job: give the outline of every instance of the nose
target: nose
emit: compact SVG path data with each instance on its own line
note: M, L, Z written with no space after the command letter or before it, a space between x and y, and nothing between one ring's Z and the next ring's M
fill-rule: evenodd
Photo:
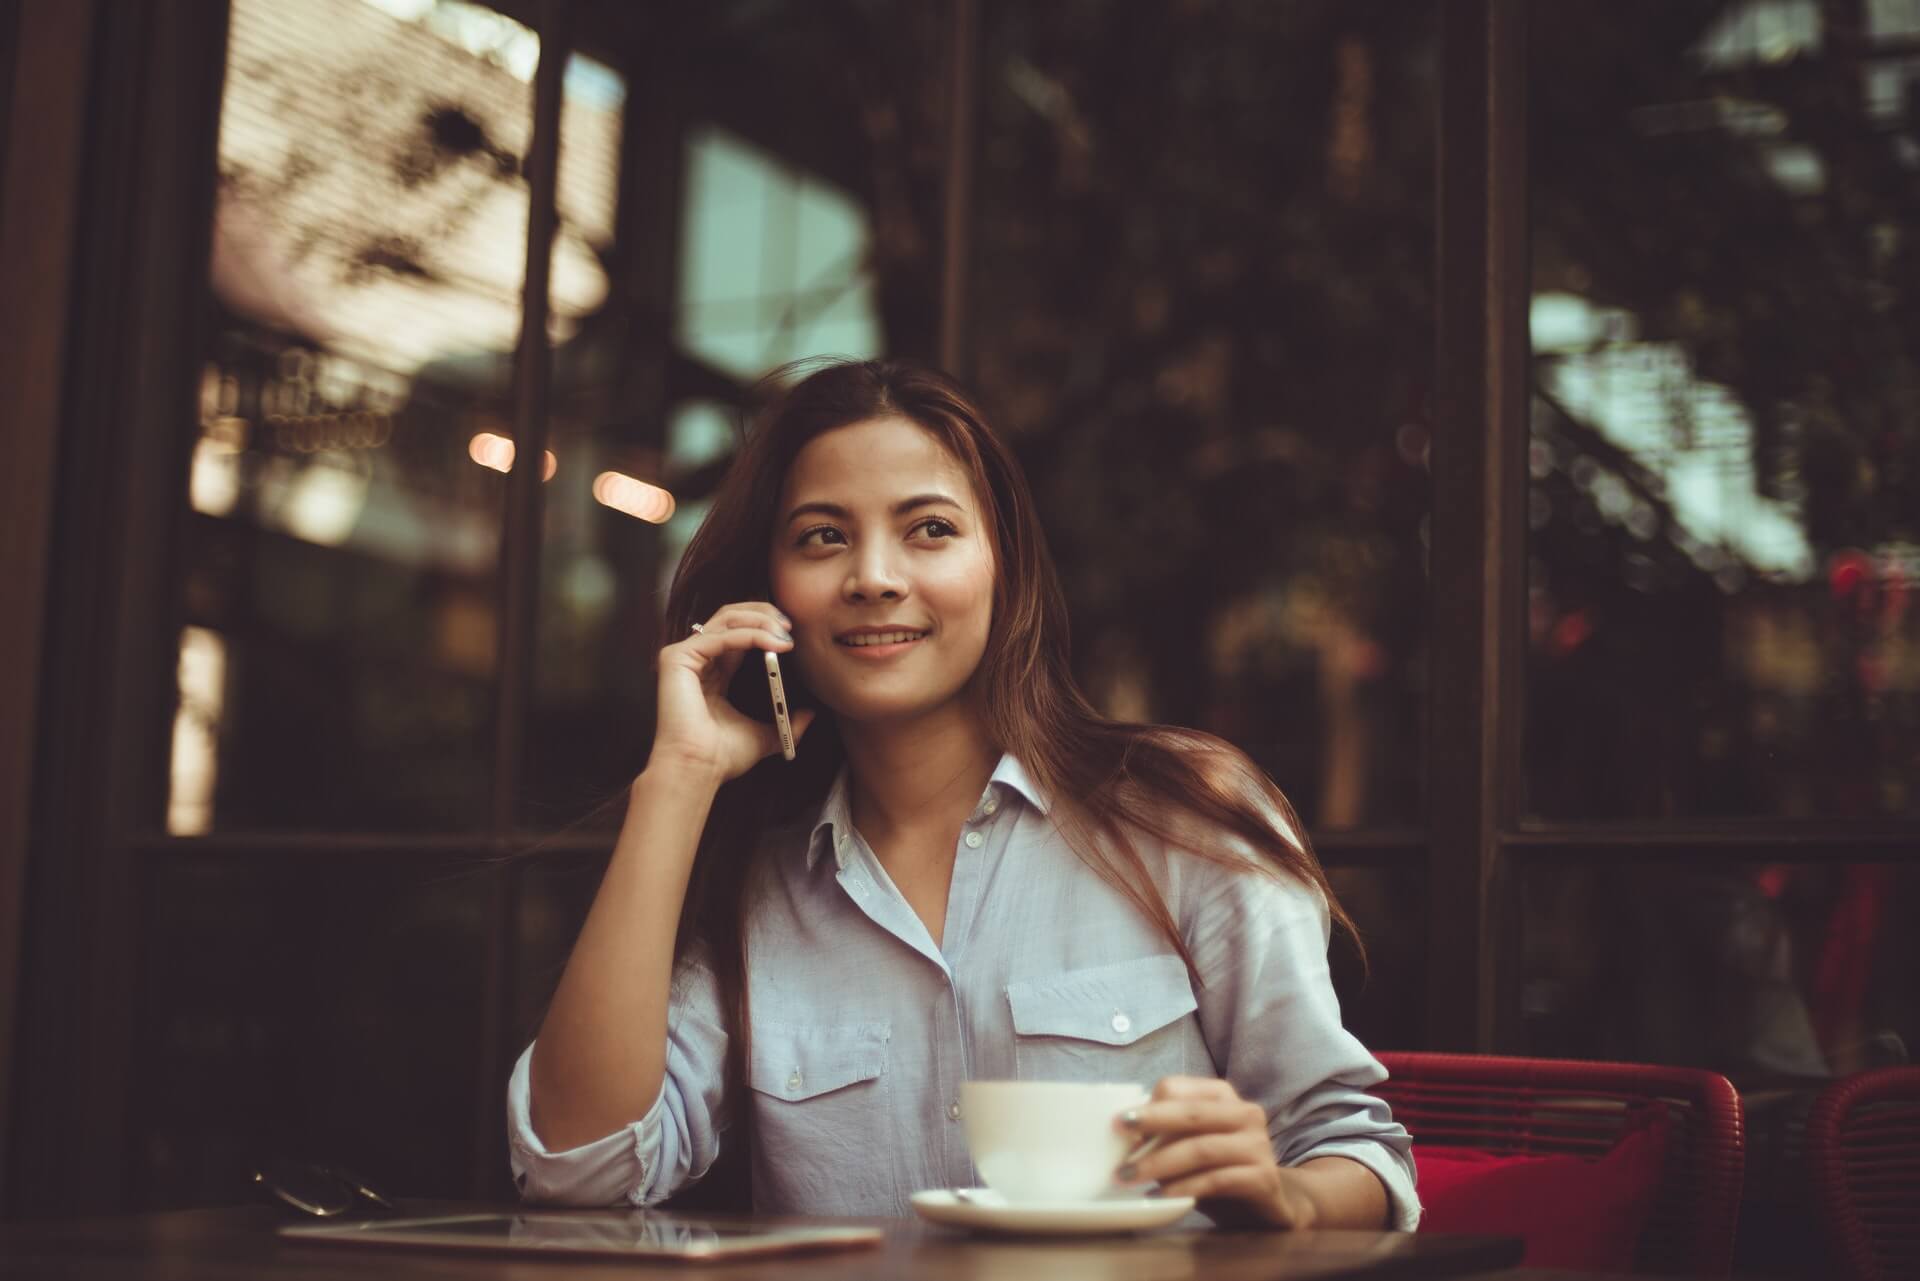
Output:
M909 591L908 583L893 557L891 547L876 540L868 543L854 557L843 587L843 596L851 602L896 601L906 598Z

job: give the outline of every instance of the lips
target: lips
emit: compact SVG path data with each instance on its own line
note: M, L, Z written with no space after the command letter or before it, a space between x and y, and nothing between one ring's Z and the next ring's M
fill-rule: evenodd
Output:
M922 639L930 633L925 629L895 628L891 629L857 629L839 634L835 637L836 643L846 647L859 648L906 643Z

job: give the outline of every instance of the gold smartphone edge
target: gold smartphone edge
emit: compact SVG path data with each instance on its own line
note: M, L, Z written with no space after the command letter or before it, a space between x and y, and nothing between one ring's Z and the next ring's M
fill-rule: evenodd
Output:
M784 759L791 762L796 758L796 747L787 707L777 655L771 651L765 651L765 664L771 692L776 724Z

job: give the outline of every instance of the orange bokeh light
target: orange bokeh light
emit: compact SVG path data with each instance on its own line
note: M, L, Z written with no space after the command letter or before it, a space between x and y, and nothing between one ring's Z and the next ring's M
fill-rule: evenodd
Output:
M650 523L659 524L669 519L675 510L675 501L671 493L663 488L614 471L605 471L596 476L592 489L595 499L604 505Z
M469 456L476 464L504 473L511 471L516 452L514 442L510 439L493 433L483 432L475 435L469 442ZM557 470L557 457L549 450L544 452L543 480L551 480Z

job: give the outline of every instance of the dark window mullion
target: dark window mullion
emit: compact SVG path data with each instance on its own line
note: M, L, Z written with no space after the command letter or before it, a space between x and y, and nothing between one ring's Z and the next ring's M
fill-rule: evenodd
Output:
M293 830L289 831L211 833L201 836L138 835L126 841L131 854L145 858L190 858L201 857L259 861L329 855L345 858L373 855L393 860L471 857L475 862L528 852L537 844L532 838L489 837L484 834L442 833L335 833ZM546 842L539 842L541 852L546 852Z
M1424 867L1429 854L1429 842L1425 831L1397 829L1372 831L1334 831L1313 837L1314 852L1325 868L1379 868L1404 869L1415 874Z
M18 962L22 979L10 1030L16 1050L4 1084L14 1106L5 1146L5 1211L22 1216L117 1212L128 1208L132 1122L145 1079L138 1076L134 1025L146 900L144 872L128 851L127 833L148 829L164 808L173 669L169 525L186 480L191 440L180 428L191 406L203 334L199 317L213 219L215 151L226 34L226 5L128 6L74 47L43 46L84 83L88 105L75 172L59 165L34 180L78 182L68 314L35 315L36 323L64 325L68 344L57 382L57 454L46 539L50 566L40 664L28 858Z
M534 126L527 166L530 205L520 333L515 359L514 465L509 473L501 542L494 774L490 830L497 838L514 830L523 783L527 712L531 697L543 508L542 481L549 426L551 357L548 329L552 245L557 223L556 198L562 90L570 51L572 0L548 0L540 12L540 54L534 89ZM477 1071L473 1195L488 1198L500 1182L500 1085L504 1080L520 898L519 862L508 858L497 868L490 885L483 1001L484 1021Z
M1501 843L1505 856L1516 864L1641 863L1686 863L1690 865L1753 865L1786 862L1828 864L1873 863L1920 863L1920 830L1887 824L1871 824L1851 829L1829 824L1819 829L1743 830L1733 826L1719 831L1683 830L1611 831L1592 829L1505 835Z
M543 505L541 480L548 435L551 359L547 334L552 243L557 219L555 207L561 92L568 52L563 25L570 8L566 0L551 0L544 10L534 96L534 129L527 164L530 204L520 333L514 361L514 464L508 478L501 542L494 767L490 830L497 834L513 830L522 783L525 730L531 687Z
M1438 5L1441 80L1436 183L1437 332L1430 566L1432 632L1428 737L1430 954L1426 1041L1429 1048L1486 1051L1504 1041L1496 1025L1518 941L1518 920L1501 866L1499 836L1514 808L1518 674L1524 655L1523 605L1528 260L1526 210L1524 6L1519 0L1464 0Z
M943 257L938 344L940 365L957 376L966 376L966 329L970 312L968 288L973 206L973 163L978 127L978 37L980 25L979 0L949 0L949 45L946 150L943 172Z

